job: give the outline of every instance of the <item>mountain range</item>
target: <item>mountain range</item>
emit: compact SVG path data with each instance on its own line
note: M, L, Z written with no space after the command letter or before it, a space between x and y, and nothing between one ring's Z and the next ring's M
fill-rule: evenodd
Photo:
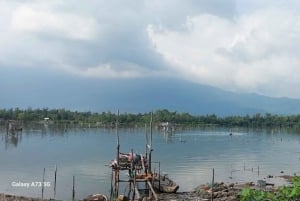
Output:
M231 92L212 87L173 78L142 78L120 79L105 79L85 78L49 72L42 76L35 74L24 69L17 72L3 73L0 68L0 89L1 95L0 108L51 108L64 108L72 110L97 112L110 111L114 112L118 109L122 112L141 113L159 109L167 109L172 111L185 112L202 115L209 114L214 114L222 116L237 115L242 115L260 113L285 114L300 114L300 99L280 98L269 97L256 94L244 94Z

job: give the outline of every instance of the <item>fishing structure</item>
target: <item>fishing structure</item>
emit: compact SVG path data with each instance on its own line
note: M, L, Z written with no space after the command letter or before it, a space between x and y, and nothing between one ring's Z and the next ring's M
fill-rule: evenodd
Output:
M152 163L156 163L152 161L152 128L153 116L151 112L150 129L150 137L146 131L146 151L145 155L141 154L134 153L132 148L130 153L126 153L120 152L120 144L118 128L119 120L119 110L118 112L116 123L116 135L117 139L116 158L112 161L110 165L112 169L111 182L111 190L110 194L111 200L123 201L126 200L159 200L158 194L155 192L158 191L171 190L171 187L165 186L164 188L162 181L168 181L168 185L172 184L175 187L172 189L172 193L176 192L179 187L175 182L170 182L167 177L163 178L160 174L160 162L159 164L159 173L153 173L152 168ZM121 194L120 191L121 191L120 186L121 183L127 183L127 195ZM127 171L127 179L120 178L120 173L123 171Z

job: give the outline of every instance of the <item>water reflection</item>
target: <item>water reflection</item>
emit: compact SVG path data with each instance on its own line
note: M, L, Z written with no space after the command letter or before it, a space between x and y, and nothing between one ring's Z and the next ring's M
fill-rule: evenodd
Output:
M11 134L12 133L5 134L4 138L5 150L9 148L10 146L17 147L18 145L22 140L22 133L17 132L19 133Z
M47 135L54 136L59 136L64 137L69 130L75 129L64 125L58 125L38 124L26 124L28 125L23 125L21 129L7 129L6 125L1 125L0 127L0 131L1 139L5 146L5 150L11 147L12 147L16 148L22 141L22 137L25 136L40 136L43 138L47 136ZM84 130L80 131L84 133Z

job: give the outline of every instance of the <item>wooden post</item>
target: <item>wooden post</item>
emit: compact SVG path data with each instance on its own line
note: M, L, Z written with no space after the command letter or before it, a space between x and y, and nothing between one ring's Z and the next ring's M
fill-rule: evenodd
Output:
M260 169L259 171L259 165L258 168L258 175L259 177L259 173Z
M131 149L131 153L130 168L130 176L129 174L130 180L133 180L133 188L132 201L134 201L135 195L135 190L134 190L136 187L136 176L134 172L135 168L134 167L134 160L133 153L133 149ZM129 189L130 191L132 190L130 189ZM131 181L130 182L131 184Z
M110 196L110 200L114 199L112 198L113 196L113 169L112 167L111 178L111 183Z
M57 175L57 165L55 165L54 179L54 200L56 196L56 189Z
M147 181L149 188L150 188L150 192L153 194L156 201L158 200L158 197L155 192L150 181Z
M149 161L148 165L149 173L152 173L151 166L152 149L152 126L153 116L153 112L151 112L150 127L150 142L149 146L150 144L149 150L150 148L149 153Z
M72 200L74 201L75 199L75 176L73 176L73 180L72 191Z
M211 190L211 201L213 201L213 200L214 194L213 196L214 192L214 167L213 169L212 179Z
M131 182L132 184L131 179L129 179L129 185L128 196L127 196L129 200L130 198L131 192L134 187L132 187Z
M45 175L45 167L43 170L43 174L42 187L42 201L44 198L44 189Z
M133 178L133 188L132 201L136 200L135 199L137 185L136 181L136 177L134 173Z
M148 145L147 147L148 141L147 129L147 125L145 122L145 132L146 144L145 149L146 147L145 152L145 157L147 158L145 158L147 162L148 154ZM300 138L299 141L300 143Z
M141 196L137 187L137 185L134 189L136 196L135 196L137 199L138 200L142 199L141 198Z
M115 195L113 196L117 197L118 196L119 180L119 158L120 148L119 135L118 131L119 119L119 109L117 112L116 127L117 144L117 166L115 170L115 187L114 185Z
M158 174L159 186L159 191L161 186L159 185L161 185L160 178L161 174L160 176L160 161L158 162L159 168L158 172L159 176Z

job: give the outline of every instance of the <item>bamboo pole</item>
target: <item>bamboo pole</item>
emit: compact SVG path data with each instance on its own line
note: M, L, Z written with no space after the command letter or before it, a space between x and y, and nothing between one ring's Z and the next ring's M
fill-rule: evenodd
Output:
M126 197L130 198L131 193L132 189L133 188L131 184L133 182L130 180L128 181L129 185L128 196ZM119 182L120 182L120 181L119 180Z
M136 185L134 189L136 196L136 197L139 201L141 197L141 196L137 187Z
M110 200L112 200L113 194L113 169L112 167L111 178L111 183L110 196Z
M134 201L136 193L136 190L135 189L137 188L136 181L136 177L134 174L133 181L133 185L134 191L133 189L132 201Z
M148 161L149 159L148 165L149 173L152 173L151 166L152 152L152 130L153 112L151 112L150 127L150 145L149 150L150 148L149 153L149 157Z
M116 127L117 144L117 166L115 170L115 184L114 188L116 198L118 196L119 182L118 184L119 180L119 161L120 145L119 134L118 130L119 120L119 109L117 112Z
M57 176L57 165L55 165L54 179L54 200L56 196L56 190Z
M147 162L148 158L148 140L147 129L147 125L145 122L145 139L146 137L145 141L146 139L146 144L145 149L146 147L145 152L145 156L146 158L145 159ZM148 170L144 169L145 173L147 173L147 171ZM300 140L299 141L300 143Z
M44 198L44 189L45 175L45 168L43 169L43 173L42 186L42 201Z
M144 173L146 173L145 164L144 163L144 159L142 154L140 154L142 166L142 171L143 169Z
M73 180L72 191L72 200L74 201L75 199L75 176L73 176Z
M158 162L159 168L159 176L158 174L159 180L158 178L159 182L159 191L161 186L160 178L161 174L160 176L160 161Z
M150 191L154 196L155 200L158 200L158 198L154 190L150 181L147 181L149 187L151 191Z
M130 169L130 178L133 179L133 188L136 188L136 181L135 183L136 176L134 172L133 173L134 169L134 160L133 153L133 149L131 149L131 154ZM132 201L134 201L135 196L135 192L133 189Z
M211 201L213 201L214 193L214 173L215 175L214 171L214 167L213 169L212 179L211 190Z

